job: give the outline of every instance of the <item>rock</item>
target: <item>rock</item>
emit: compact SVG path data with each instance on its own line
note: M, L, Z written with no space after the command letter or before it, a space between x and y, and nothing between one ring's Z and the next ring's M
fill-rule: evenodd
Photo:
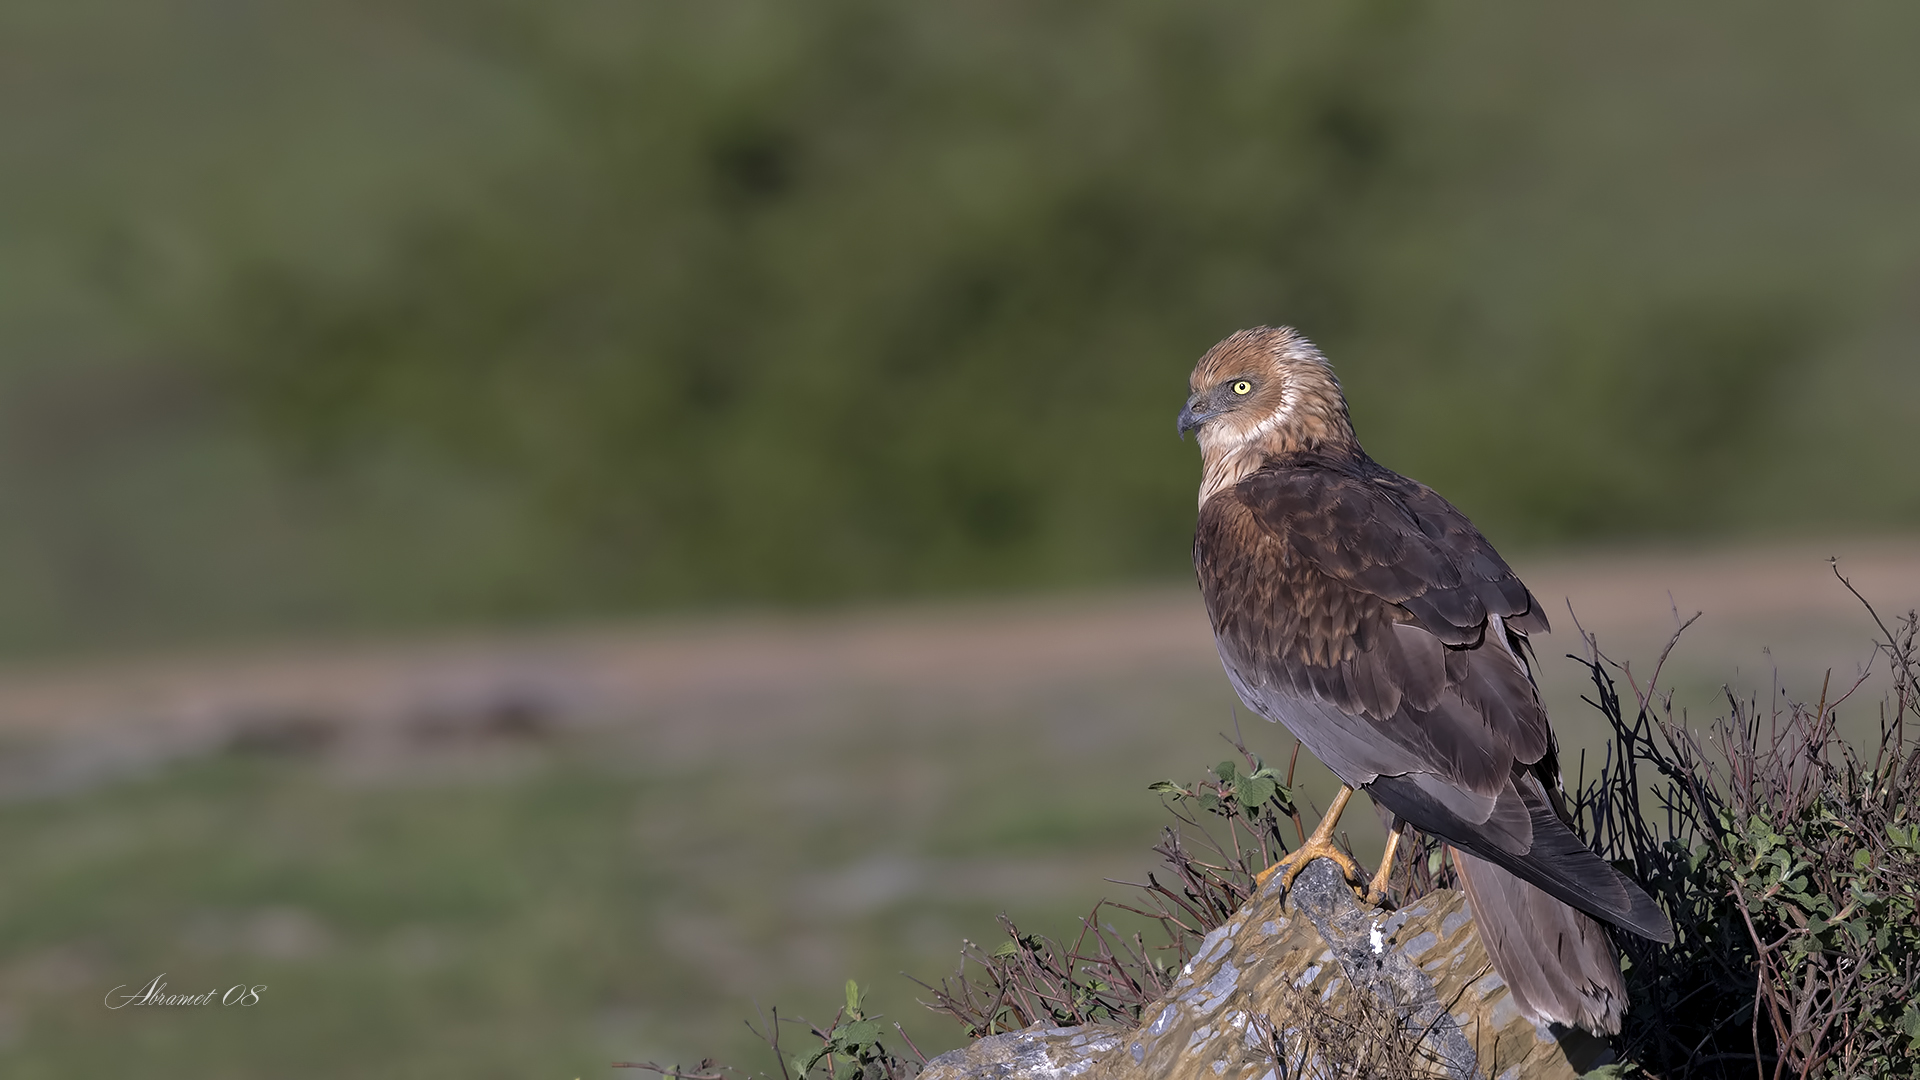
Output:
M983 1037L966 1047L935 1057L920 1074L919 1080L1057 1080L1068 1077L1105 1077L1107 1072L1091 1072L1125 1043L1129 1033L1098 1025L1061 1028L1032 1027L1022 1031Z
M1521 1016L1489 962L1460 893L1440 890L1394 913L1363 909L1330 862L1309 863L1286 896L1274 881L1206 938L1167 996L1143 1009L1141 1027L1034 1028L985 1038L930 1061L920 1080L1273 1080L1306 1076L1426 1076L1499 1080L1570 1080L1613 1060L1607 1042L1579 1031L1541 1027Z

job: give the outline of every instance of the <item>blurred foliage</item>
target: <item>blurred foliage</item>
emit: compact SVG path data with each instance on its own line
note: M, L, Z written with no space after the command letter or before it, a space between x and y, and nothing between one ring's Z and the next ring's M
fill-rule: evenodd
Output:
M1410 13L1395 11L1295 41L1293 63L1256 63L1259 44L1225 19L1198 21L1141 5L1117 21L1100 12L937 14L871 2L807 9L658 6L634 18L631 40L598 63L569 52L539 20L489 37L539 86L567 133L568 152L504 184L485 211L409 221L383 271L336 283L270 266L240 278L222 370L270 433L323 460L398 438L508 477L562 524L574 567L598 588L637 600L830 596L917 587L1089 580L1178 568L1185 545L1192 464L1167 451L1185 363L1214 332L1272 307L1333 329L1351 321L1358 265L1341 242L1412 176L1390 95ZM1084 66L1109 70L1098 86L1070 87ZM1062 61L1083 35L1096 54Z
M12 282L0 487L19 520L0 528L0 594L19 600L0 636L16 647L161 632L529 615L1100 582L1184 574L1196 463L1170 430L1191 360L1226 332L1259 322L1300 325L1334 357L1375 456L1442 489L1505 543L1837 525L1908 526L1920 519L1920 481L1899 468L1890 433L1915 420L1920 382L1908 357L1920 220L1907 193L1920 178L1920 87L1899 49L1916 17L1904 10L1676 12L1655 8L1502 12L1404 2L1279 7L1227 2L896 5L877 0L287 5L229 20L211 0L172 0L117 22L75 7L21 7L0 28L51 57L0 116L21 135L7 173L26 193L0 278ZM1821 484L1819 517L1774 498L1784 484Z

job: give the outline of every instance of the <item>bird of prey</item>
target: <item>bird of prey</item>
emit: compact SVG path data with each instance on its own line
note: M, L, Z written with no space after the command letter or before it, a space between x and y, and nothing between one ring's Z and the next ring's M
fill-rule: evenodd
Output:
M1389 823L1389 848L1367 898L1382 901L1395 843L1408 825L1446 841L1492 961L1521 1010L1532 1018L1610 1035L1618 1031L1626 994L1608 924L1657 941L1672 941L1672 925L1647 893L1584 845L1569 826L1553 734L1528 665L1527 634L1549 628L1538 602L1466 516L1433 491L1372 461L1355 436L1341 389L1322 353L1294 329L1261 327L1235 333L1199 360L1177 426L1196 433L1204 461L1193 559L1221 658L1239 698L1266 719L1282 723L1345 784L1308 842L1276 866L1285 886L1311 858L1333 858L1356 883L1361 870L1332 843L1334 827L1354 789L1364 789Z

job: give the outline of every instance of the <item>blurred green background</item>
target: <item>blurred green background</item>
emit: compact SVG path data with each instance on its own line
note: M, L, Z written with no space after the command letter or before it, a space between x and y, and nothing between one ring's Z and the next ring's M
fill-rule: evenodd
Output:
M1920 523L1920 479L1898 437L1919 418L1920 75L1904 57L1920 16L1893 8L1351 5L769 2L22 3L0 11L8 90L0 100L0 433L0 646L14 652L339 629L1184 578L1194 459L1171 433L1188 366L1212 341L1251 323L1298 324L1331 354L1375 457L1436 485L1505 544Z
M0 7L0 652L14 667L304 639L493 629L1185 582L1196 462L1172 431L1192 360L1235 328L1298 325L1334 359L1370 451L1458 502L1504 550L1530 555L1610 544L1911 533L1920 522L1912 433L1920 417L1920 67L1910 62L1920 11L1899 6L1073 3L703 0L16 1ZM891 985L901 965L928 979L1001 908L1051 933L1104 892L1100 874L1140 863L1161 819L1143 785L1215 762L1229 694L1203 671L983 707L893 700L838 726L742 726L740 749L663 761L645 732L519 743L481 768L408 767L375 783L311 747L211 741L189 760L0 804L0 1058L8 1075L296 1076L574 1076L617 1056L747 1054L737 1023L755 997L827 1016L845 976ZM246 968L277 987L252 1015L108 1015L96 1002L117 981L240 977ZM1013 859L1006 892L953 890L986 860ZM927 1028L901 986L880 992L893 1015ZM1079 889L1046 876L1061 865L1087 869Z

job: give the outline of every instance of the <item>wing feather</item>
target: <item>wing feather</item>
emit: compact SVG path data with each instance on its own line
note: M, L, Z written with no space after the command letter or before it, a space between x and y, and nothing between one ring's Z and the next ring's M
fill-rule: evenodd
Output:
M1281 713L1310 697L1366 718L1379 740L1415 750L1429 768L1476 791L1491 793L1504 784L1513 761L1538 762L1552 744L1546 720L1523 664L1488 627L1497 616L1511 623L1531 618L1538 606L1523 584L1465 517L1434 493L1365 459L1343 460L1303 454L1275 461L1203 507L1194 551L1224 660L1257 692L1281 693L1268 707ZM1359 772L1382 772L1360 759Z

